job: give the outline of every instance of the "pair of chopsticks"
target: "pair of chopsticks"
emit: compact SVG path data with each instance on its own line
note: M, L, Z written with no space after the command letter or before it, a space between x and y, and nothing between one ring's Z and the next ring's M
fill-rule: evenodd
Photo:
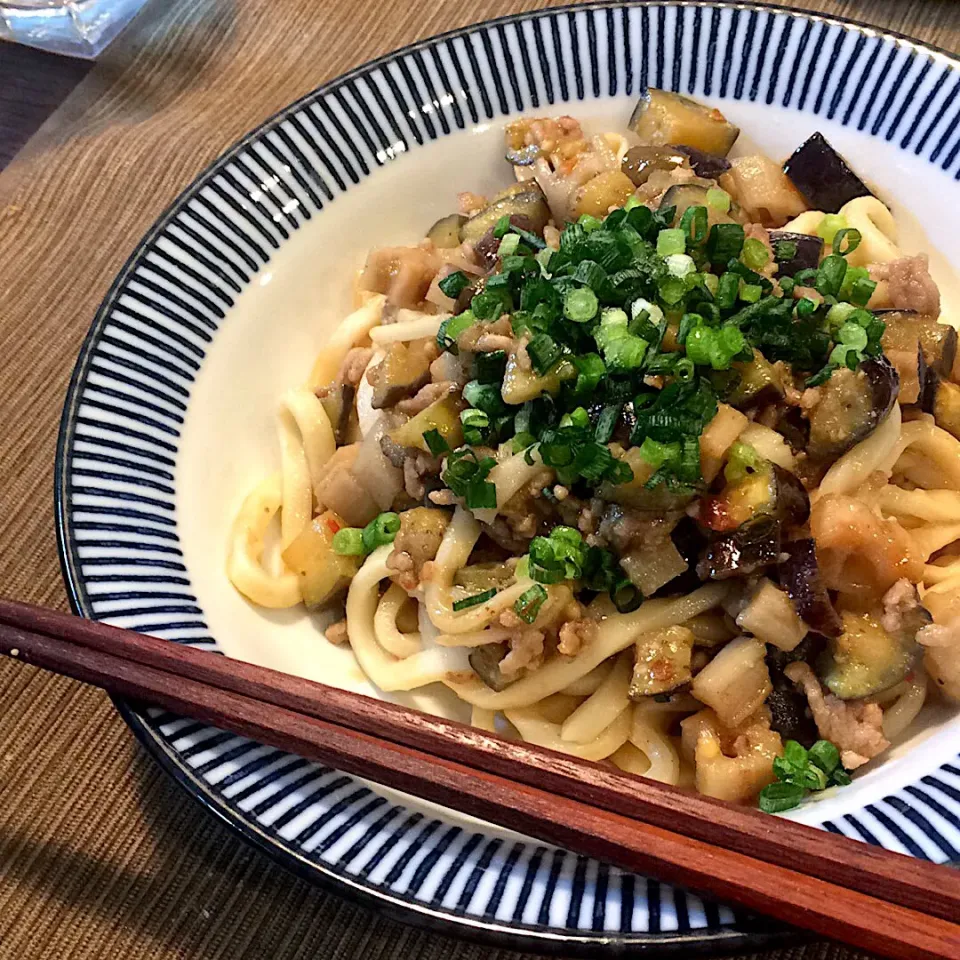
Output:
M141 700L616 865L701 892L882 955L913 960L960 957L960 873L748 809L736 807L588 762L369 698L185 646L28 605L0 600L0 653L90 683L120 696Z

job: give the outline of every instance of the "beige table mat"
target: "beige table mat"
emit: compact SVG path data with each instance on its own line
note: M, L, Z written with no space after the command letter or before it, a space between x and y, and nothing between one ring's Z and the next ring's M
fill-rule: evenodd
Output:
M549 5L521 0L465 3L460 0L155 0L0 178L0 591L9 596L66 609L55 544L52 502L55 438L62 400L80 344L101 298L137 240L178 191L234 140L290 101L354 65L404 44L478 19ZM232 960L476 958L506 959L514 954L457 942L392 922L300 881L248 847L175 785L144 754L102 693L4 660L0 665L0 959L5 960L228 958ZM953 51L960 49L960 8L952 2L814 0L806 6L906 32ZM766 954L766 960L864 960L864 955L821 944Z

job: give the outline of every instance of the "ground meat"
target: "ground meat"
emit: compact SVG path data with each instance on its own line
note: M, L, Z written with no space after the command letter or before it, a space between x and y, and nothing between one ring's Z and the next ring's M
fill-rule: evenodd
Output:
M404 483L405 492L414 500L421 502L428 490L423 478L440 476L441 462L439 458L432 457L424 453L418 453L414 456L409 456L403 461Z
M552 471L545 469L539 472L501 507L500 512L512 534L519 538L528 540L535 536L540 526L551 521L555 523L553 505L541 495L544 487L550 484L553 478Z
M598 630L598 624L595 620L580 619L568 621L561 626L559 634L558 652L564 656L574 656L579 653L582 648L596 637Z
M347 353L337 375L337 382L346 383L354 387L358 385L369 362L373 351L369 348L358 348L351 348Z
M516 533L502 516L497 516L491 524L483 528L488 537L505 550L511 553L519 555L525 554L529 548L529 538L522 538Z
M912 310L931 317L938 317L940 312L940 293L929 272L929 262L926 253L911 257L903 257L884 264L872 264L869 269L871 279L876 281L887 280L889 300L892 307L905 310Z
M425 409L438 400L456 391L458 385L450 380L437 383L430 383L420 389L414 397L399 401L396 406L397 411L413 416Z
M917 591L913 584L908 580L904 578L897 581L882 598L883 610L880 620L881 624L886 631L894 636L899 635L904 631L907 622L921 605Z
M520 340L516 350L516 359L519 369L525 371L532 371L532 362L528 352L527 347L531 338L525 334Z
M458 202L458 212L462 215L467 216L471 216L483 209L488 205L487 199L481 195L476 194L468 191L465 191L458 194L457 198Z
M890 744L883 735L882 727L883 713L879 705L859 700L845 701L824 693L817 678L808 664L796 661L786 668L785 673L805 694L820 736L832 742L840 751L842 764L848 770L856 769L885 750Z
M347 622L345 618L328 627L325 632L326 639L331 643L339 646L348 642L348 638Z
M431 502L439 506L455 506L462 503L461 498L457 497L452 491L446 488L443 488L429 492L428 498Z
M554 250L559 250L561 233L554 225L548 224L544 229L544 239L548 247Z
M477 350L481 352L489 352L500 350L511 352L516 348L516 342L513 338L499 334L494 334L486 333L478 338L477 345Z
M425 577L427 568L435 558L450 520L449 514L441 510L419 507L400 513L400 528L394 541L394 548L387 560L387 567L395 573L394 580L411 594Z
M818 305L823 302L823 297L814 287L801 286L799 285L794 287L792 297L797 300L806 299L812 300Z
M534 669L542 662L544 647L544 632L534 629L525 629L513 633L509 640L509 652L499 663L500 672L506 676L514 676L525 668Z

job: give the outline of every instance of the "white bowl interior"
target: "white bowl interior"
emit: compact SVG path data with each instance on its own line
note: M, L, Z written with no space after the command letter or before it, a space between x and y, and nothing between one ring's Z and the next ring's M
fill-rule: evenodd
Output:
M416 242L436 219L456 209L456 194L464 189L487 195L509 183L510 169L502 160L502 124L482 123L401 156L340 197L290 238L238 299L218 333L195 384L183 432L176 477L179 533L191 581L212 633L223 651L230 656L364 693L379 695L361 672L348 648L334 647L323 638L320 624L301 610L264 611L246 602L227 581L224 568L229 527L240 503L255 481L279 467L275 428L277 404L283 392L306 378L314 356L339 321L351 310L353 277L371 247ZM748 153L758 149L782 159L818 128L892 207L901 230L901 246L908 253L927 251L944 298L944 315L960 319L960 287L947 263L960 261L960 241L944 202L960 190L952 178L892 144L810 115L733 100L721 101L725 113L744 130L734 152ZM859 775L853 785L807 804L791 815L810 824L840 817L936 768L960 734L960 718L944 708L932 708L907 740ZM624 129L634 100L622 97L589 101L568 108L592 132ZM409 705L466 720L463 709L444 689L430 689L405 696Z

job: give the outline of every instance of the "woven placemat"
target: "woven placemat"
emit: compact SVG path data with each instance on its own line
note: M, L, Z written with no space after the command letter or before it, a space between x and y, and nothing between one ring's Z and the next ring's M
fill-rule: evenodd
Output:
M0 178L0 592L66 610L56 551L52 502L55 439L61 404L75 357L100 299L139 237L177 192L230 143L285 104L346 69L400 45L484 17L548 5L510 0L469 5L456 0L420 0L415 4L374 0L155 0ZM0 959L15 960L162 960L288 960L311 957L326 960L503 959L519 955L450 940L394 922L308 885L244 844L170 780L144 755L104 694L5 660L0 663ZM951 50L960 49L960 14L955 3L821 0L807 6L907 32ZM825 944L767 953L766 960L863 960L866 956Z

